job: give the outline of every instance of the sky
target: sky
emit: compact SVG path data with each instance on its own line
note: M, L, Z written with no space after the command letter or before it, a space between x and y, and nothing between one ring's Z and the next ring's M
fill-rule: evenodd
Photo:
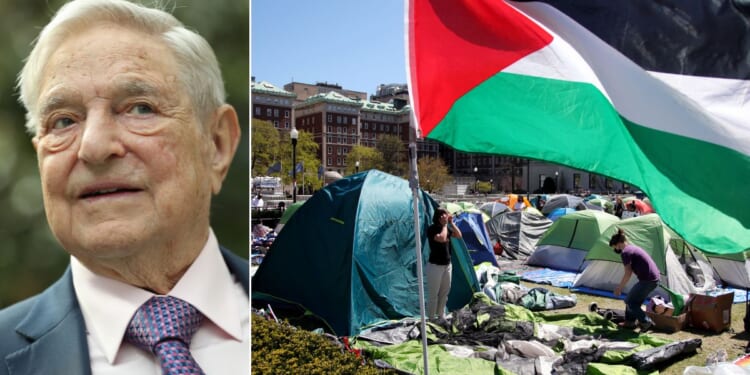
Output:
M404 17L404 5L402 0L361 1L357 0L251 0L251 73L257 81L266 81L280 87L293 81L303 83L325 82L338 84L347 89L374 94L378 84L406 83Z

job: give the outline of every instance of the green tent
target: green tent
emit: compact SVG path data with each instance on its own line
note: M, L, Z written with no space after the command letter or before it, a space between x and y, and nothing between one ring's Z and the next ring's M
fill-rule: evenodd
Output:
M306 202L304 201L299 201L290 204L286 209L282 215L278 223L274 229L275 232L278 233L282 230L284 226L298 209Z
M419 316L418 280L412 192L406 180L375 170L346 177L328 185L308 199L287 222L252 279L252 296L254 306L295 305L323 320L334 334L341 336L357 335L364 326L387 320ZM459 242L454 245L453 284L447 307L452 310L463 307L479 288L469 255L463 243ZM426 266L429 253L426 232L437 204L429 195L420 190L419 214L423 261Z
M697 292L699 288L712 288L711 275L702 275L703 285L698 286L686 272L672 248L673 238L677 235L665 225L657 214L649 214L622 220L612 225L603 232L585 258L589 262L586 268L576 280L574 287L585 287L607 291L612 291L619 283L623 274L623 268L620 255L616 254L609 245L609 239L619 228L623 229L629 242L644 249L652 257L659 269L661 274L660 284L679 294L684 295ZM627 293L636 282L637 278L633 276L623 292ZM702 273L702 267L697 270Z
M555 221L538 242L534 251L527 260L527 264L561 270L579 272L585 268L585 257L605 230L612 224L619 222L619 217L597 210L582 210L562 216Z

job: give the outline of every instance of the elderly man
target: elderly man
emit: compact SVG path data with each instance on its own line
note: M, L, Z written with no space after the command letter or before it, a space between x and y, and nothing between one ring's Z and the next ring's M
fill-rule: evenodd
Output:
M248 263L221 248L208 223L211 195L219 193L241 136L236 111L225 102L224 88L216 57L207 42L168 13L120 0L75 0L63 6L41 33L21 73L19 83L21 100L27 111L27 124L37 154L46 215L53 234L71 256L70 266L60 280L39 295L0 311L0 354L4 359L0 374L247 374L249 363Z

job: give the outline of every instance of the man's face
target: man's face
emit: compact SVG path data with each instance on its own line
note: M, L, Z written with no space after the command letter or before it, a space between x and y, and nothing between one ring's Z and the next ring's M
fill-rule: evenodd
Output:
M623 248L624 250L625 244L626 243L622 242L620 243L614 244L612 247L614 252L618 254L622 253Z
M66 250L74 255L94 257L117 257L130 255L134 251L170 248L183 239L206 240L211 192L210 141L195 115L190 99L178 80L176 61L163 43L148 35L107 24L92 27L69 37L56 49L44 69L38 107L40 111L40 127L33 141L37 153L47 217L53 232Z

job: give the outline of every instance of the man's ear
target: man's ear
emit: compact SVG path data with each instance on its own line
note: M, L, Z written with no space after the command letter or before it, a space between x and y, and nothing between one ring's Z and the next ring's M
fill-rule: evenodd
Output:
M223 181L227 174L229 167L237 149L239 143L241 132L236 111L231 105L225 104L216 109L210 132L213 153L211 163L212 192L217 195L221 189Z

